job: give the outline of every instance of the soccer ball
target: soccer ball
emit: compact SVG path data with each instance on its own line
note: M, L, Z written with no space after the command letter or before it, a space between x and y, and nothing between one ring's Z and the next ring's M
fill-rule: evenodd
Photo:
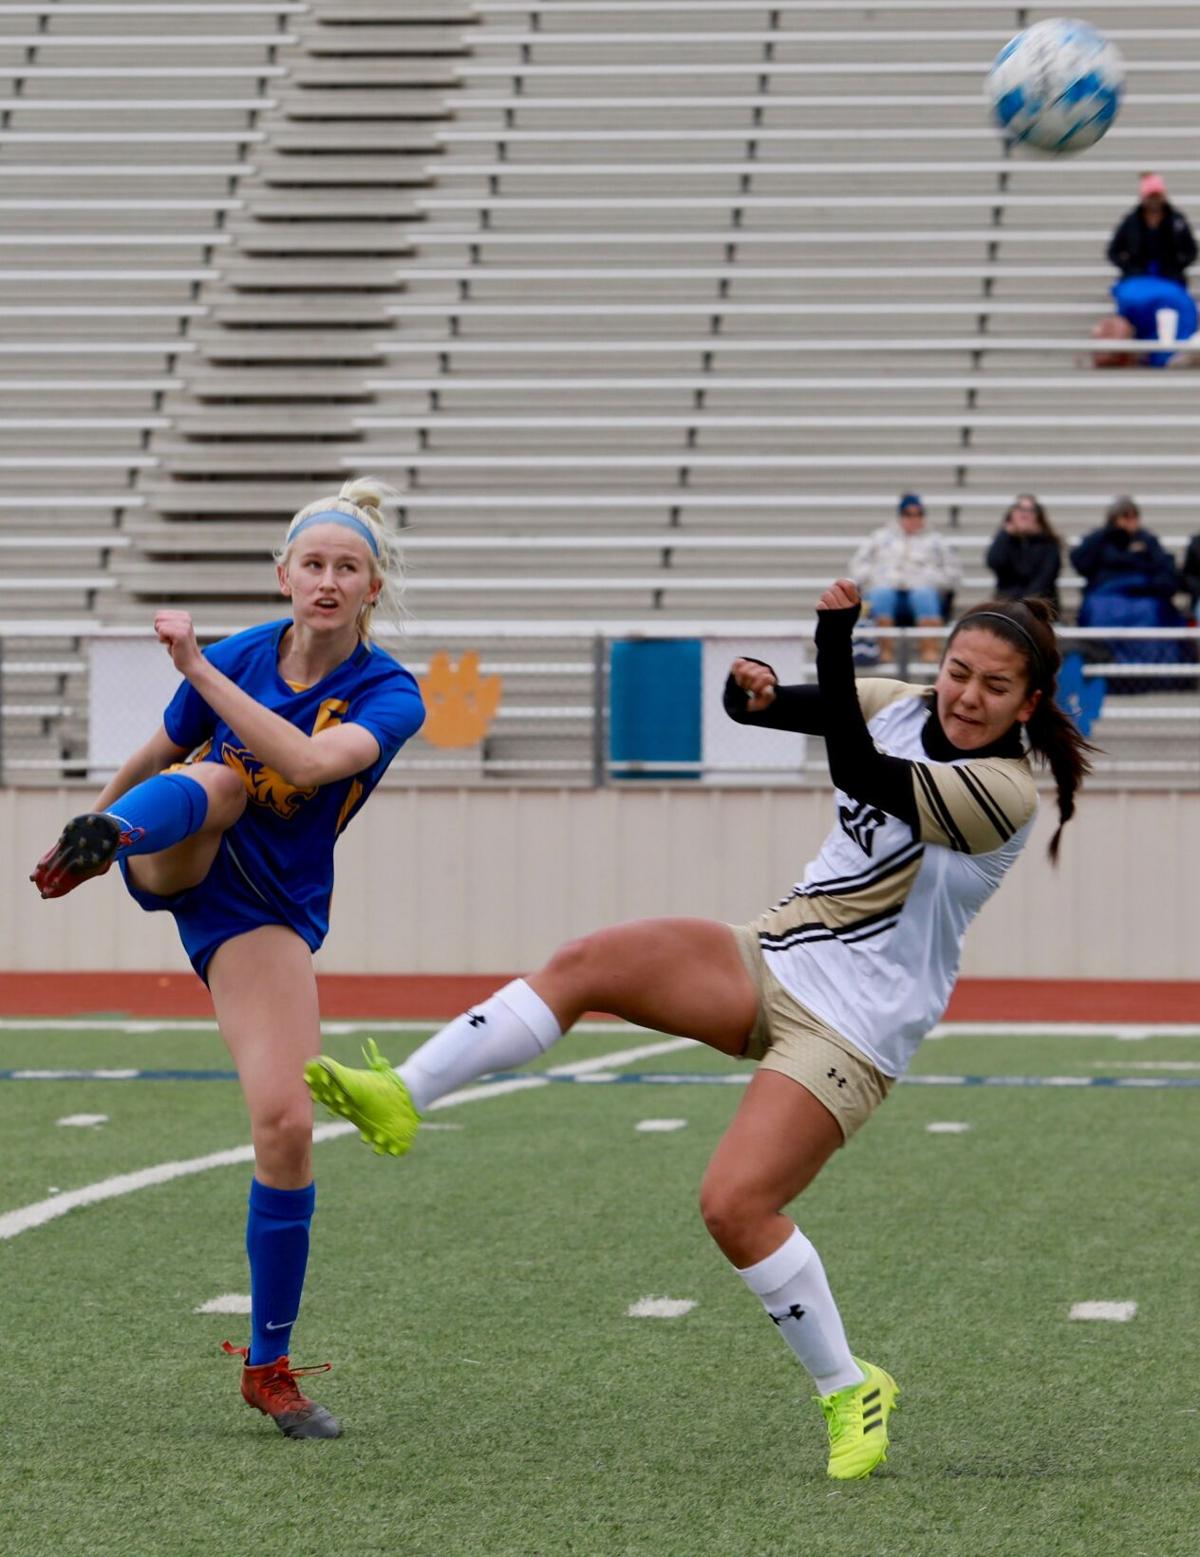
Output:
M1009 146L1022 144L1053 155L1079 152L1096 143L1107 131L1119 111L1125 80L1125 66L1119 51L1104 35L1085 22L1057 17L1036 23L1007 43L991 66L986 79L986 97L993 120Z

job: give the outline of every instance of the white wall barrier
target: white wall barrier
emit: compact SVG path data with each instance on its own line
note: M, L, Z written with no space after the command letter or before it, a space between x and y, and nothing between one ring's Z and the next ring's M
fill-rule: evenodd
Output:
M669 914L699 915L745 921L787 892L830 824L829 794L820 790L656 787L652 789L488 789L387 790L376 794L340 842L332 931L318 965L329 972L507 972L536 966L563 939L620 919ZM1067 829L1057 871L1044 858L1054 816L1053 794L1047 790L1034 838L1003 888L987 907L968 938L964 973L990 977L1187 979L1198 977L1197 926L1200 922L1200 791L1100 791L1081 797L1079 814ZM80 801L79 789L0 789L0 845L9 864L9 888L0 895L0 968L7 970L176 970L187 967L168 915L143 915L113 873L60 900L42 903L25 877Z

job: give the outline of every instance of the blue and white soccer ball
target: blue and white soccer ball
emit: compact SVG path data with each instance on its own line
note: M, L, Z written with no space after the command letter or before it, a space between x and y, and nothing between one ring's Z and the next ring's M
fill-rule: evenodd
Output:
M1125 66L1119 51L1104 35L1085 22L1057 17L1036 23L1006 43L989 70L984 89L993 120L1008 145L1022 144L1050 154L1076 153L1093 145L1106 133L1119 112L1125 81Z

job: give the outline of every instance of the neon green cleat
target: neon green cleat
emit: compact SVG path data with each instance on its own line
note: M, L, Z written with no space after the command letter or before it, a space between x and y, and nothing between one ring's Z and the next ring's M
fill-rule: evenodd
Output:
M887 1421L898 1400L899 1392L895 1380L882 1369L856 1358L866 1377L862 1384L846 1388L826 1396L815 1397L826 1419L830 1441L828 1475L835 1479L865 1479L880 1464L886 1461L888 1444Z
M367 1069L350 1067L323 1056L306 1064L303 1074L313 1099L357 1126L361 1136L378 1154L403 1155L412 1146L421 1119L406 1086L379 1051L374 1039L368 1039L362 1050Z

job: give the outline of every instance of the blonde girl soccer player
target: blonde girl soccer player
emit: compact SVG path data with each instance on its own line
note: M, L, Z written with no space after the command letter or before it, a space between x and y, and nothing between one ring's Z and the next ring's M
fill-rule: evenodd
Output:
M352 1121L377 1149L399 1153L410 1145L421 1109L485 1072L505 1070L539 1057L587 1010L609 1011L646 1027L696 1038L727 1054L761 1062L703 1178L700 1207L709 1231L813 1378L830 1437L829 1475L841 1479L865 1477L884 1459L897 1385L884 1369L852 1356L818 1251L783 1211L881 1102L949 1001L966 927L1003 878L1029 839L1037 800L1029 753L1049 764L1057 786L1060 826L1050 846L1053 855L1087 765L1085 743L1053 700L1060 655L1044 601L996 602L971 610L955 624L932 690L886 680L855 681L850 636L860 608L856 585L841 579L823 594L817 611L817 686L780 687L770 667L745 658L734 661L726 690L726 708L738 722L823 735L834 789L835 824L801 883L776 907L742 928L690 918L620 924L566 945L529 979L518 979L435 1035L394 1073L375 1052L368 1070L351 1070L323 1057L305 1069L313 1095Z
M248 1347L225 1347L244 1359L241 1394L291 1438L337 1437L341 1431L332 1414L299 1390L287 1356L305 1275L315 1197L311 1161L312 1105L301 1076L302 1064L320 1049L318 1000L311 956L327 934L335 840L367 799L399 749L423 722L423 705L414 677L370 640L370 624L377 605L397 605L400 557L381 510L386 489L365 477L302 509L292 520L277 559L278 582L292 616L239 632L201 652L187 612L167 609L155 617L155 631L185 679L165 712L162 726L105 787L91 812L73 818L31 875L43 897L59 897L118 862L130 894L145 910L172 912L189 959L210 990L220 1031L235 1061L251 1121L255 1158L246 1234L251 1284L251 1335Z

